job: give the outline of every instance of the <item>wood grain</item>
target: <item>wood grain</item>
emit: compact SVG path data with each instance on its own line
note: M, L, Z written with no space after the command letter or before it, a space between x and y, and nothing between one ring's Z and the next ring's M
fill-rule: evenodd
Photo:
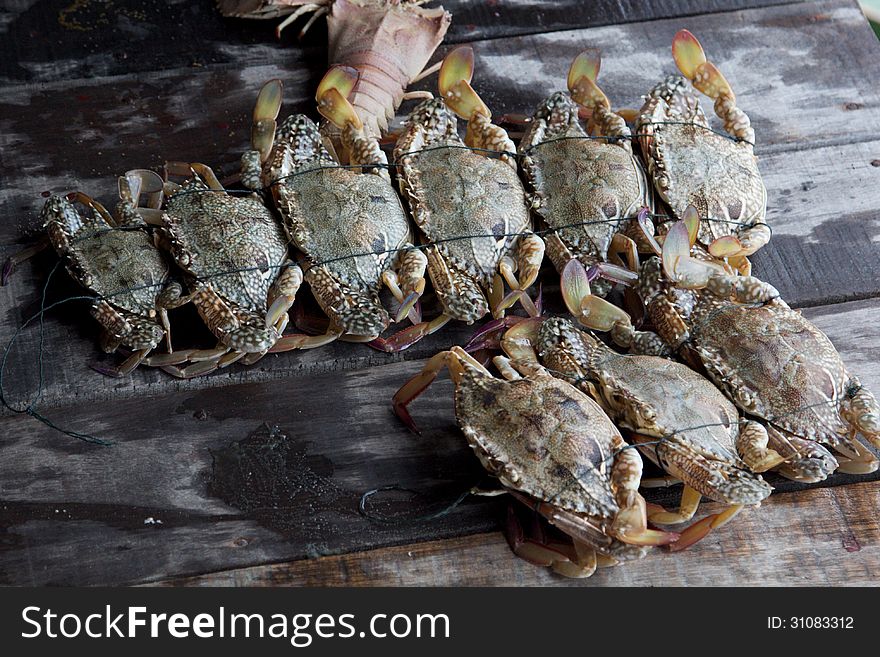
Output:
M274 32L277 20L258 21L222 18L211 0L188 0L185 4L163 0L89 0L75 3L68 0L39 0L28 2L7 2L0 6L0 49L6 56L0 59L0 80L33 82L115 75L159 70L224 66L242 68L279 61L304 48L316 62L323 62L326 50L326 30L320 20L300 42L296 37L305 19L276 39ZM441 4L454 15L446 42L453 43L567 29L727 11L785 3L786 0L661 0L648 3L635 0L558 0L539 2L532 0L491 0L484 2L446 0Z
M610 586L875 586L880 575L880 525L878 521L880 483L876 482L831 489L821 489L773 496L757 510L743 514L690 549L674 554L658 551L639 561L597 571L589 580L569 580L515 558L500 532L386 548L372 551L240 569L161 581L154 585L195 586Z
M47 413L66 427L116 441L113 447L100 448L61 436L26 416L0 419L0 433L8 438L0 446L0 527L6 528L0 546L0 582L10 584L104 584L129 583L483 532L498 528L504 501L471 497L441 518L420 519L443 510L470 486L488 481L454 424L450 381L440 380L410 408L424 435L413 436L392 416L388 402L398 387L421 367L421 362L400 362L353 371L337 372L283 381L246 384L119 401L109 405L80 404ZM848 364L870 389L880 390L880 374L873 359L879 345L875 325L880 298L805 311L834 340ZM370 514L389 521L370 520L357 512L362 494L392 484L414 492L386 491L369 500ZM678 490L649 491L652 500L672 504ZM859 481L840 477L829 483Z
M879 79L880 46L855 6L838 2L818 2L726 13L722 22L710 15L484 41L478 44L478 87L497 113L526 111L563 82L563 74L574 55L588 44L604 51L603 85L616 103L630 105L671 67L667 42L683 23L700 34L714 58L737 87L741 104L751 112L759 137L761 165L770 194L769 218L775 230L774 241L755 257L755 272L773 282L790 302L801 307L872 297L880 292L879 224L873 196L865 192L880 184L880 143L874 138L880 128L880 85L865 84L865 79ZM321 68L299 51L291 60L237 70L220 66L182 72L173 70L77 82L73 91L69 81L11 87L0 102L3 123L1 160L7 174L0 189L0 212L12 220L0 224L0 240L7 254L21 247L33 230L44 192L79 188L110 202L116 174L132 166L159 166L164 158L224 163L228 172L247 141L249 112L258 87L265 79L279 75L288 82L288 109L306 111ZM249 381L263 381L419 358L466 339L468 327L449 328L400 356L388 357L358 345L339 344L315 352L269 357L255 367L239 366L184 384L160 373L142 370L119 382L94 375L85 364L102 357L95 343L95 326L82 303L57 309L45 322L46 358L44 401L47 405L155 394ZM5 344L24 319L37 311L40 292L55 261L46 254L21 267L9 286L1 289L0 344ZM6 385L15 401L35 389L39 334L34 326L22 333L11 355ZM191 311L174 313L179 347L214 344ZM50 300L81 292L62 271L52 285Z

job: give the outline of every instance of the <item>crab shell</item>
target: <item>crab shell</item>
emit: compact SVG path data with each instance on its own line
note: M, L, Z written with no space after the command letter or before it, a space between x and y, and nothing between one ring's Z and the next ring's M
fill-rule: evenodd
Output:
M228 332L222 331L216 336L227 346L243 353L260 353L271 347L279 337L275 328L266 325L269 290L281 273L287 256L286 240L283 231L264 204L256 197L233 197L221 191L212 190L198 178L192 177L169 197L163 218L171 244L171 251L178 265L194 278L194 286L210 296L212 302L195 304L210 328L214 318L212 305L224 304L236 318L237 326Z
M604 533L608 530L619 509L608 475L616 446L623 442L619 432L598 404L570 384L546 374L531 375L512 381L502 380L483 373L468 363L463 363L464 373L455 391L455 410L458 423L470 445L487 471L499 478L503 485L561 509L577 514ZM594 546L597 550L623 560L643 557L647 548L624 544L614 539L604 546Z
M265 174L291 242L307 256L309 267L304 275L318 303L334 325L353 335L378 336L392 321L379 297L382 274L393 266L396 254L410 242L411 230L401 200L387 177L373 173L362 173L339 166L324 147L317 126L304 115L294 115L285 120L279 128Z
M75 204L63 197L51 196L46 202L42 211L42 218L53 247L64 260L67 270L75 280L102 298L128 324L128 330L108 335L110 351L120 344L133 350L151 349L157 346L166 333L158 318L159 298L170 278L169 263L157 248L148 232L132 226L131 230L115 229L99 216L89 217L81 215Z
M726 137L708 130L709 124L697 97L684 77L673 75L656 85L647 96L634 125L650 176L659 195L669 206L675 216L681 218L688 206L694 206L702 217L697 240L706 247L716 239L735 233L737 228L763 222L766 214L767 194L751 144Z
M707 290L685 291L675 289L663 280L659 261L652 258L642 265L641 292L652 322L667 343L697 357L712 381L743 411L766 421L768 429L777 431L784 440L794 438L823 444L845 452L861 451L851 427L843 418L844 407L860 387L855 379L849 376L837 350L824 333L778 298L764 304L742 304L718 297ZM809 475L821 478L836 467L833 457L828 453ZM685 303L667 304L665 299L683 299ZM679 312L671 312L676 305Z
M662 440L658 444L641 449L642 453L668 472L707 497L724 504L755 505L770 495L772 488L759 476L752 474L737 453L736 441L739 434L739 414L735 406L709 381L682 363L655 356L618 354L576 327L568 320L552 318L543 322L538 334L538 349L542 362L553 373L589 386L598 393L601 404L618 425L642 435Z
M546 224L569 252L587 268L599 262L607 261L611 238L626 225L628 220L636 218L640 209L651 204L650 189L644 169L633 153L629 139L618 142L590 138L582 127L577 106L567 93L556 92L538 107L528 130L519 145L523 174L534 195L533 206ZM548 252L558 272L562 272L569 259L554 249L548 235Z
M455 319L471 323L486 314L488 306L481 288L489 289L502 258L513 251L521 233L531 230L530 206L515 166L505 159L495 159L470 150L458 135L456 117L439 98L419 104L410 115L395 149L395 160L400 163L399 176L401 192L407 200L414 219L429 243L429 274L446 313Z

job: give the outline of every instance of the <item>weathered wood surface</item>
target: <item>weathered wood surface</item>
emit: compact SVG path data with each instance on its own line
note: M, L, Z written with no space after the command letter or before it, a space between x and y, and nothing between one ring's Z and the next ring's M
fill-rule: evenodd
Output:
M34 82L206 66L240 68L277 62L304 47L309 58L323 65L326 55L326 30L320 20L300 43L296 37L305 20L287 30L279 42L273 34L277 20L259 21L221 18L211 0L189 0L185 3L168 0L79 0L7 0L0 4L0 49L5 55L0 62L0 80ZM445 41L452 43L654 19L731 11L738 9L791 3L791 0L653 0L649 3L636 0L554 0L539 2L532 0L490 0L482 2L447 0L441 3L454 17Z
M418 519L442 510L462 492L487 479L454 424L450 381L440 380L410 408L424 435L416 437L392 417L389 401L396 388L422 365L418 362L404 362L347 372L336 372L285 382L248 384L121 401L110 406L86 405L56 409L50 414L70 428L117 441L113 447L99 448L60 436L29 418L5 418L1 428L7 439L0 450L0 527L6 527L0 552L0 584L74 584L129 583L454 536L497 529L502 516L503 500L471 497L444 516L430 520ZM880 390L880 374L874 361L877 348L875 319L880 308L880 298L804 311L837 343L842 354L867 387ZM396 518L393 522L376 522L357 513L362 494L392 484L418 493L385 492L369 500L370 514ZM668 504L677 498L678 489L647 491L651 499ZM790 482L773 481L782 490L793 488ZM830 482L870 480L837 478Z
M757 511L741 514L723 529L687 551L674 554L657 551L643 560L599 571L586 581L565 579L515 558L500 532L379 549L372 551L246 568L162 581L155 585L220 586L537 586L559 585L580 586L860 586L876 586L880 572L880 526L879 519L880 481L843 487L810 490L797 494L776 494Z
M738 90L741 105L750 111L759 137L758 149L770 196L769 218L775 229L775 240L754 258L756 272L772 281L792 304L806 307L880 294L877 212L871 189L880 185L880 111L880 85L865 82L880 77L880 47L855 5L837 2L818 2L724 13L724 21L710 15L479 41L477 86L497 113L527 111L561 84L570 59L585 46L599 47L605 55L601 82L616 103L634 106L640 95L672 67L669 51L670 36L684 24L698 33ZM250 109L260 83L276 75L288 81L287 110L310 110L310 94L323 67L295 49L283 62L237 69L224 66L124 75L96 80L13 86L0 99L4 180L0 192L0 212L9 219L0 226L0 241L6 254L21 247L35 227L43 192L78 188L110 201L118 172L135 166L159 166L164 158L206 161L232 171L238 154L246 147ZM123 381L109 380L89 371L85 364L100 357L94 338L96 328L82 303L60 308L47 317L44 403L55 404L153 394L246 381L261 381L423 357L466 337L468 327L449 328L400 356L388 357L358 345L336 345L316 352L269 357L255 367L236 366L186 384L144 369ZM23 266L0 296L7 311L0 319L0 342L5 344L24 318L35 312L53 257L46 254ZM33 326L21 335L10 359L6 387L17 400L35 388L39 334ZM52 285L52 299L80 293L61 271ZM180 347L198 340L212 344L209 334L179 331ZM186 330L197 324L191 312L176 313Z
M98 448L61 436L28 417L0 417L0 584L139 583L394 545L408 545L365 557L367 564L419 549L427 555L459 544L469 565L458 583L480 583L483 571L523 583L551 581L543 572L511 559L496 538L455 539L498 528L503 501L470 498L444 516L424 521L483 476L453 424L448 382L439 383L412 409L426 434L419 440L396 423L387 405L392 392L422 364L414 361L467 338L474 328L450 327L403 354L389 357L360 345L338 344L316 351L267 357L255 368L238 367L184 384L148 369L118 382L92 373L84 364L100 357L85 307L72 304L47 318L45 384L41 410L64 426L117 441L114 447ZM499 2L497 22L492 3L448 3L458 17L474 15L473 34L454 26L450 42L478 40L476 86L497 113L522 113L561 85L570 59L585 46L598 47L604 55L601 83L617 105L632 105L660 76L672 71L668 40L683 25L697 33L735 87L758 132L758 151L770 195L771 245L753 259L757 270L828 333L862 383L880 391L878 312L880 308L877 204L872 194L880 175L880 47L853 2L821 1L693 16L694 12L774 3ZM276 75L287 82L287 111L310 111L312 91L324 67L320 36L309 36L304 49L281 47L266 37L270 25L236 23L227 46L220 41L224 29L199 3L143 2L142 14L111 13L106 27L61 35L49 19L71 3L59 1L11 2L0 18L0 75L11 80L0 96L0 244L4 256L29 241L44 192L80 188L109 201L116 175L129 167L159 166L165 158L208 161L229 174L246 143L251 105L261 82ZM685 555L600 574L593 583L788 583L861 581L877 574L877 484L782 496L767 506L768 540L764 542L761 512L742 517L729 530ZM5 343L23 318L33 313L54 259L46 253L20 269L10 286L1 289L0 342ZM333 570L356 562L337 559L243 571L238 581L343 582ZM4 384L16 400L35 388L38 331L31 326L12 355ZM415 570L386 563L364 579L377 583L445 583L418 573L431 564L449 570L445 557L428 556ZM396 483L419 494L383 493L373 510L397 517L392 524L366 519L356 509L364 491ZM186 309L176 313L179 340L211 340ZM79 292L62 272L49 291L51 301ZM781 563L799 562L796 576L777 566L765 573L778 554ZM835 545L862 550L835 560ZM174 28L162 21L169 11L181 13ZM650 493L659 501L671 501L674 490ZM408 544L433 539L445 540L421 549ZM628 24L582 28L622 18Z

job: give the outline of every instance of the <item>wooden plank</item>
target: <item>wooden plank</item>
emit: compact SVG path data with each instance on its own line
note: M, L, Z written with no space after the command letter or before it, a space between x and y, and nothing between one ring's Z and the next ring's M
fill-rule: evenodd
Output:
M350 372L336 372L299 379L243 385L57 409L48 414L66 427L117 441L114 447L100 448L62 436L27 417L3 418L0 433L16 437L0 446L0 527L6 528L0 546L0 584L108 584L137 582L490 531L498 526L504 501L469 498L440 517L424 519L445 509L462 493L483 480L485 475L454 424L450 381L440 381L411 408L424 436L416 438L395 420L388 406L392 393L421 366L421 362L402 362ZM869 388L880 391L880 374L875 357L878 345L875 324L880 298L805 311L835 342L851 368ZM395 484L416 493L386 491L369 501L370 514L394 518L393 522L377 522L358 514L358 504L366 491ZM676 490L652 492L652 499L669 504Z
M296 36L305 19L285 32L280 42L273 33L278 20L258 21L223 19L211 0L189 1L186 5L130 0L73 2L58 0L7 3L0 10L0 50L6 54L0 61L0 80L37 82L116 75L157 70L221 65L240 68L282 60L303 47L312 59L321 63L326 55L326 31L321 20L300 43ZM571 0L540 1L516 0L480 2L446 0L442 3L454 16L447 38L448 43L505 37L542 32L682 16L781 4L789 0L666 0L648 3L631 0L603 0L587 3Z
M515 558L500 532L393 547L365 552L254 567L162 581L155 585L190 586L607 586L875 586L880 568L880 525L878 521L880 482L772 496L759 510L739 515L734 521L686 551L673 554L658 551L639 561L599 571L587 580L569 580Z
M714 47L713 55L738 87L742 104L751 110L759 136L763 170L770 193L769 218L777 230L773 243L755 257L755 272L773 282L793 304L807 306L878 295L877 223L874 197L863 190L878 187L880 144L874 137L880 127L880 85L865 82L879 79L880 46L855 7L835 1L726 13L723 24L710 17L691 17L685 22ZM289 80L287 110L307 110L319 69L304 57L238 71L213 68L196 75L174 71L80 83L74 91L65 83L11 87L0 102L2 162L7 174L0 189L0 213L15 218L0 225L0 241L8 254L21 246L35 226L44 191L80 188L109 201L117 172L132 166L159 166L165 157L230 164L246 145L249 109L261 81L277 75ZM620 104L630 104L671 66L667 56L669 36L683 23L677 19L480 42L480 76L476 83L498 113L523 111L559 85L568 62L584 45L595 45L607 53L602 75L608 91ZM62 307L46 321L47 362L44 401L53 404L148 394L368 366L397 360L356 345L337 345L320 351L266 358L258 367L237 367L184 385L160 373L141 371L120 382L90 374L83 364L100 357L93 338L96 327L81 305ZM34 313L53 258L47 254L22 267L0 298L10 310L0 318L0 344L5 344L24 319ZM23 333L10 361L9 384L16 400L36 387L37 330ZM401 357L416 358L465 339L471 328L449 328ZM189 311L177 314L181 347L198 340L212 343ZM61 272L50 296L54 299L80 293ZM837 265L845 261L859 264L848 268Z

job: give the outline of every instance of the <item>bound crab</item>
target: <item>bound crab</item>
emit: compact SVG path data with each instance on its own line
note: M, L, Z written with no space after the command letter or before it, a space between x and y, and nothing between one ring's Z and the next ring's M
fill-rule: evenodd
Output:
M726 265L695 257L703 252L691 249L696 241L696 221L674 223L663 241L662 258L650 258L630 281L636 283L655 333L634 330L628 314L596 296L583 295L583 288L570 298L582 298L580 307L572 309L580 323L596 330L610 331L616 343L643 353L677 352L688 362L701 369L738 408L761 423L768 435L768 446L786 460L775 469L788 478L809 483L823 480L839 466L842 472L858 474L876 471L879 461L855 436L860 433L876 446L880 446L880 407L873 395L848 373L836 349L826 336L798 312L790 309L772 286L752 276L735 276ZM837 460L824 446L832 448L838 455Z
M422 371L401 387L392 400L395 412L411 429L416 430L406 406L426 389L444 366L448 368L455 386L455 417L470 446L489 473L498 478L505 491L534 510L573 539L573 548L552 548L520 539L513 543L514 550L526 559L572 577L588 577L600 562L605 565L645 556L647 546L668 544L678 538L678 534L647 529L646 504L638 490L642 469L641 456L634 450L628 449L615 425L594 401L572 385L552 376L534 361L512 361L500 356L494 360L504 378L498 379L459 346L431 357Z
M633 154L630 131L622 117L612 112L608 99L596 84L601 59L593 53L586 51L575 57L568 74L568 86L571 96L561 92L554 93L539 106L519 147L524 175L534 194L534 207L551 231L545 234L548 255L560 274L573 258L587 267L606 261L618 262L623 255L630 268L638 267L637 244L623 233L637 218L641 209L652 205L651 189L642 166ZM581 123L575 102L591 110L596 135L588 135ZM603 297L609 287L605 281L597 281L595 292Z
M162 180L157 174L144 170L134 170L119 178L120 201L114 217L103 205L79 191L65 196L51 196L44 205L41 216L51 244L63 259L67 270L74 279L97 295L90 312L102 327L101 344L104 351L111 353L122 347L134 352L117 367L92 365L94 369L108 376L124 376L141 364L162 365L181 357L177 355L148 355L165 339L169 353L172 349L167 310L185 304L189 299L183 295L181 285L172 278L169 263L157 247L143 217L153 218L162 200ZM150 198L148 207L138 207L140 196ZM81 212L80 206L89 209L88 213Z
M436 331L451 319L472 323L491 311L496 318L502 316L506 308L521 300L532 313L535 308L525 291L537 278L544 251L544 242L531 231L530 205L518 176L513 144L504 129L492 124L489 110L469 84L473 71L473 50L462 46L450 53L443 62L439 76L440 98L423 102L411 113L394 151L401 191L427 243L428 273L442 308L442 315L420 327L423 335ZM468 120L465 141L458 135L456 114ZM513 291L504 296L505 280Z
M253 150L243 158L243 182L252 188L269 187L292 243L305 255L305 279L331 324L323 336L289 335L281 339L272 351L316 347L340 338L356 341L374 341L392 322L379 297L380 286L387 285L399 303L396 322L409 315L418 323L414 307L425 287L426 256L412 245L410 227L401 202L389 179L387 160L375 137L368 136L346 97L358 79L352 69L332 68L319 85L317 96L319 112L341 129L342 141L350 155L351 167L341 166L324 147L317 125L302 114L288 117L275 133L275 122L281 103L281 82L276 80L269 82L260 93L254 115ZM418 337L418 332L402 332L388 340L375 343L390 351L404 348Z
M170 163L165 165L168 176L189 176L182 185L168 184L169 193L162 217L171 252L178 265L189 275L192 300L206 325L218 339L218 345L213 349L185 351L186 359L162 368L176 376L186 378L205 374L240 360L247 364L255 363L278 341L288 321L287 312L302 281L302 272L287 258L287 242L282 229L257 196L235 197L227 194L211 169L203 164ZM190 363L181 369L176 365Z
M716 133L710 127L697 98L681 76L670 76L650 91L635 121L635 128L656 191L679 220L688 206L695 206L701 218L697 237L698 243L716 258L726 258L744 273L749 271L747 257L769 242L772 233L765 221L767 196L754 153L754 133L747 115L736 106L736 98L729 84L717 68L707 60L698 40L688 30L681 30L674 37L672 47L673 56L680 71L699 90L714 100L714 109L729 136Z
M687 529L680 539L669 547L674 550L684 549L732 518L745 506L758 506L773 490L757 473L781 463L782 457L766 447L767 435L757 422L740 419L738 410L712 383L682 363L656 356L618 354L565 318L524 320L506 332L500 344L508 356L534 360L539 354L541 363L555 376L563 378L594 398L618 426L627 430L631 441L647 457L673 477L684 483L679 509L673 513L649 504L647 519L656 524L675 524L689 521L696 513L702 495L730 507L722 512L705 517Z

